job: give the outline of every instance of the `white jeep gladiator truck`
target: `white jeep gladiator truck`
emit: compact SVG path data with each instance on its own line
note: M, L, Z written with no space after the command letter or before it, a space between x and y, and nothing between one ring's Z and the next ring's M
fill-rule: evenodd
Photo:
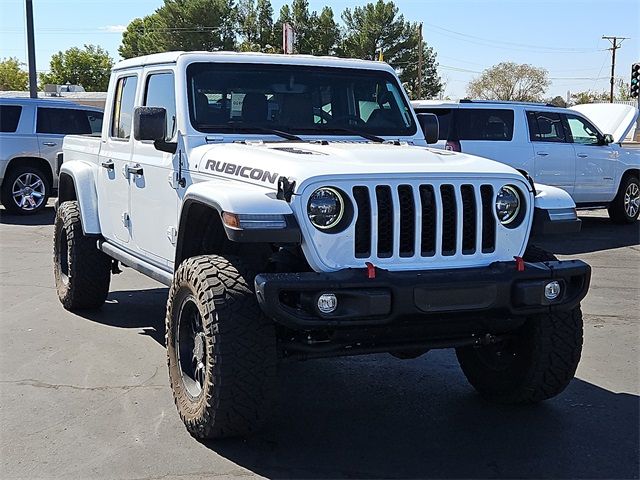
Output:
M247 434L258 428L272 399L278 361L388 352L399 358L414 358L434 348L454 348L468 381L486 398L502 403L533 403L558 395L572 379L581 354L583 323L579 304L589 288L590 266L578 260L561 261L529 243L533 234L580 229L573 202L563 190L541 187L510 166L462 153L433 150L425 146L438 140L436 116L415 114L393 69L384 63L321 57L225 53L172 52L125 60L114 67L110 83L101 138L70 136L65 138L54 239L54 264L57 292L64 307L71 310L99 308L107 298L111 274L118 273L121 263L170 286L165 319L169 377L178 411L191 435L203 439Z

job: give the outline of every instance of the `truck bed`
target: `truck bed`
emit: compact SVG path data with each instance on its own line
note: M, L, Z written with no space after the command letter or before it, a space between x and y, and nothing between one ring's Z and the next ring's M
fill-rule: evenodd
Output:
M72 160L79 160L92 163L98 163L101 141L101 136L81 135L68 135L64 138L63 145L63 155L64 162Z

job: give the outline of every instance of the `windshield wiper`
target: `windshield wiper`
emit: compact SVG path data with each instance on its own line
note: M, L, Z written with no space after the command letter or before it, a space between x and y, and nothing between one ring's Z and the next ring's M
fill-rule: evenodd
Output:
M382 138L375 135L347 128L339 127L332 127L330 128L320 128L317 130L323 131L327 131L337 133L341 132L362 137L368 140L372 141L376 143L382 143L386 140Z
M198 124L198 128L218 130L228 129L237 132L248 132L252 130L262 133L267 133L275 135L288 140L297 141L304 141L299 136L280 130L271 128L245 124L241 123L228 123L221 125Z

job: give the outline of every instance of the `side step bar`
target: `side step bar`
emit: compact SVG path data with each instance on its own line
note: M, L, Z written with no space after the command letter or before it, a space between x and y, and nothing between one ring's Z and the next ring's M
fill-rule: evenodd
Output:
M156 266L143 261L127 252L103 240L99 240L97 245L99 250L122 263L122 264L132 268L149 277L169 287L172 283L173 273Z

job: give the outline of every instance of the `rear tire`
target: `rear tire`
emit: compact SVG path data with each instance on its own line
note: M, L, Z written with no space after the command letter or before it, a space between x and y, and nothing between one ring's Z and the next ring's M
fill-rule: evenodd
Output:
M92 309L99 308L105 301L109 291L111 267L112 259L96 248L96 237L89 237L83 234L79 208L77 201L68 201L61 204L57 210L54 227L54 272L56 288L59 298L65 309L69 310Z
M621 182L619 190L616 196L609 206L608 211L610 217L613 222L619 224L629 224L636 221L640 212L640 184L638 178L633 175L626 175Z
M543 314L530 317L523 326L514 333L514 338L495 345L476 347L471 346L455 349L461 367L470 384L485 398L496 403L509 404L525 404L536 403L556 396L566 388L574 375L581 356L583 333L582 312L578 306L574 310Z
M19 165L10 169L3 181L2 188L0 194L2 203L9 213L21 215L32 215L41 211L46 207L51 191L51 187L49 178L40 168L30 165Z
M266 417L272 402L275 383L277 358L275 329L273 323L262 312L255 297L253 282L255 276L238 257L209 255L189 258L177 268L169 294L166 321L166 342L170 383L179 415L192 436L202 439L220 438L246 435L259 429Z

